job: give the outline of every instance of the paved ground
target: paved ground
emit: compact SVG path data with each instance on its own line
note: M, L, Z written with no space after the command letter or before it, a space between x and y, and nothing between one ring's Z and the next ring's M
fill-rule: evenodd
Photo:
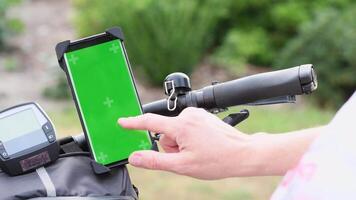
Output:
M10 106L19 103L29 101L36 101L42 104L46 107L58 104L45 99L42 96L43 89L54 82L59 70L55 56L54 47L56 43L67 38L73 38L74 34L70 24L70 19L72 11L67 0L55 1L31 0L24 1L20 6L13 9L9 14L19 17L25 25L25 29L23 33L10 39L9 44L13 50L10 52L3 52L0 56L0 107ZM9 72L5 70L5 64L9 59L13 60L17 66L15 71Z

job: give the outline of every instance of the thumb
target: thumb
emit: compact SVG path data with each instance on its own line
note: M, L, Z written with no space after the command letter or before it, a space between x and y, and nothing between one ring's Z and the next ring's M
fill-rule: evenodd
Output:
M137 167L155 170L174 171L173 168L175 168L180 161L181 160L181 156L177 153L166 153L158 152L150 150L147 150L143 151L137 151L131 154L129 158L129 163L134 166Z

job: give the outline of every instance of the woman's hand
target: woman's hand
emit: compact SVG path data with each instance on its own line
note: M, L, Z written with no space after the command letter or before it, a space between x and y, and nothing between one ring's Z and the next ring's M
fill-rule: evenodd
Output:
M214 115L209 113L202 109L192 108L187 108L178 117L168 117L152 114L146 114L139 116L119 119L119 124L125 128L148 130L157 133L161 133L160 144L166 153L151 151L139 151L135 152L130 156L129 161L132 165L149 169L162 170L169 171L202 179L216 179L234 176L234 172L238 166L236 166L234 160L241 160L246 154L248 141L250 136L240 133L234 128L226 124Z
M201 179L219 179L228 177L241 176L283 175L287 170L296 165L299 160L311 143L322 131L323 127L292 132L285 134L267 134L263 133L251 135L244 134L229 125L225 123L214 115L202 109L194 108L186 108L178 117L167 117L154 114L146 114L136 117L122 118L118 121L121 126L125 128L147 130L157 133L161 133L160 145L166 152L144 151L139 151L132 153L129 159L129 163L137 167L158 170L164 170Z

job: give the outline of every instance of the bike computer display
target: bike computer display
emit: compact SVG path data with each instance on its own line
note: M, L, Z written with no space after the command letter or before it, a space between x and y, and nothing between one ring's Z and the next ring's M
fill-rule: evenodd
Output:
M54 127L47 115L44 112L36 103L29 103L25 104L22 104L5 110L0 112L0 166L3 171L10 175L18 175L30 171L47 164L57 159L59 154L59 146L56 140Z

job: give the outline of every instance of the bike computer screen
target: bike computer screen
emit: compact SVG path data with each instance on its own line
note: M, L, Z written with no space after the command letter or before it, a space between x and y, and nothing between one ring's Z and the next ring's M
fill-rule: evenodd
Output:
M1 169L11 175L18 175L44 165L52 161L57 159L59 150L56 142L55 133L53 126L49 119L38 105L34 103L29 103L13 107L0 112L0 165Z
M133 151L153 148L150 135L148 131L138 130L130 130L122 128L117 122L119 117L136 116L142 114L141 106L122 41L119 39L111 37L105 34L102 34L80 40L72 43L64 54L65 67L74 98L76 102L78 111L86 137L90 147L92 155L96 162L108 166L114 166L127 163L127 159Z

